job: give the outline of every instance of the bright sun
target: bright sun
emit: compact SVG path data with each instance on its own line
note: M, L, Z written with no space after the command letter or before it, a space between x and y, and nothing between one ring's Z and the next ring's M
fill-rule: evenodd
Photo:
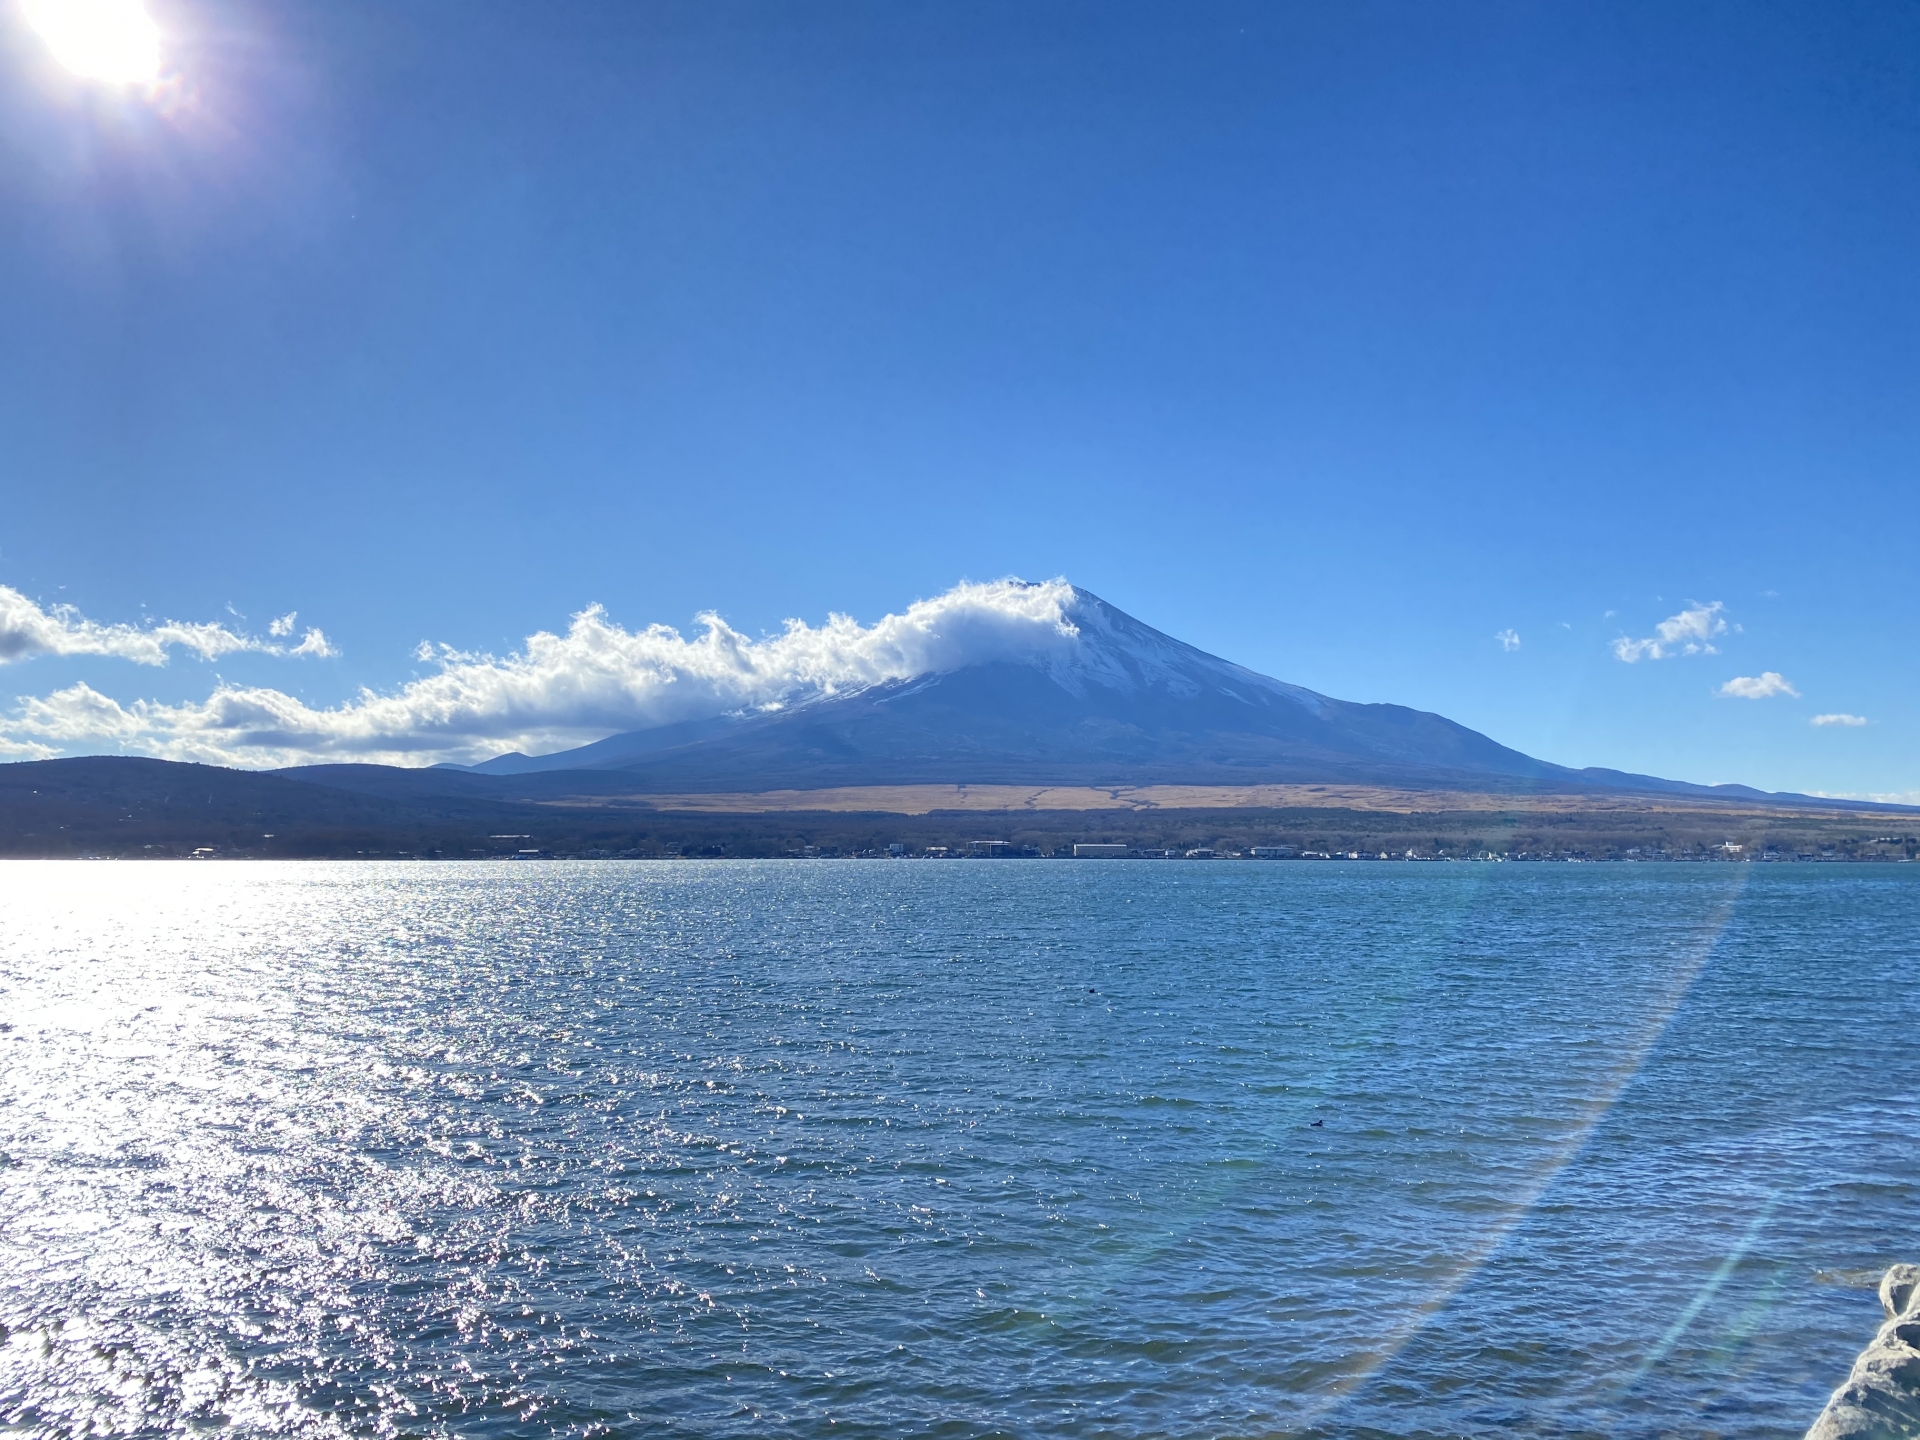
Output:
M160 69L160 32L139 0L24 0L25 16L61 63L81 77L116 83L139 83L157 80Z

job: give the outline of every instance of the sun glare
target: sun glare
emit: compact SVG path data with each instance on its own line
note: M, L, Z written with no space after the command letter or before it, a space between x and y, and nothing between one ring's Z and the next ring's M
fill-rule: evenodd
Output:
M24 0L24 11L30 25L41 35L58 61L79 76L112 83L131 84L155 81L160 73L160 31L145 11L143 0Z

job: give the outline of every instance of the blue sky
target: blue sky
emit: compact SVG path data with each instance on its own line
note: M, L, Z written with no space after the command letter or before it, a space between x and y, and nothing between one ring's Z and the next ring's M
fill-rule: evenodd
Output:
M1920 507L1920 10L1905 4L1394 5L314 3L152 0L168 77L156 88L82 81L57 63L15 0L0 17L0 584L68 629L0 664L0 732L19 754L165 747L136 710L272 690L318 713L431 676L464 654L509 657L595 602L623 634L717 610L746 637L841 611L868 625L966 579L1066 577L1186 641L1323 693L1432 708L1546 759L1796 790L1920 796L1913 557ZM69 643L82 618L98 627L176 619L256 642L172 645L165 666L136 663L122 642ZM1713 604L1695 634L1627 663L1619 647ZM1773 673L1789 688L1749 700L1720 690Z

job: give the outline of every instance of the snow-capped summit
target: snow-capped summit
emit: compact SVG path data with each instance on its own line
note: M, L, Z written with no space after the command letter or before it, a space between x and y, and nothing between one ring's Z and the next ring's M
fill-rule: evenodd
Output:
M1048 650L1040 664L1059 686L1078 695L1090 684L1124 692L1162 691L1175 696L1196 696L1212 689L1253 701L1255 696L1276 695L1317 714L1328 701L1316 692L1267 677L1202 651L1150 627L1079 586L1069 586L1070 599L1062 606L1062 619L1074 632L1058 650Z

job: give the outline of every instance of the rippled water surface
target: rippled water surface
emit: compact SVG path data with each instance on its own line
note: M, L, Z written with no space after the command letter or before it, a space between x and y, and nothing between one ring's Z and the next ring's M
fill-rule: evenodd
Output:
M1128 1436L1798 1435L1879 1321L1874 1296L1849 1278L1919 1254L1919 867L644 862L521 865L7 864L0 871L0 1422L13 1434Z

